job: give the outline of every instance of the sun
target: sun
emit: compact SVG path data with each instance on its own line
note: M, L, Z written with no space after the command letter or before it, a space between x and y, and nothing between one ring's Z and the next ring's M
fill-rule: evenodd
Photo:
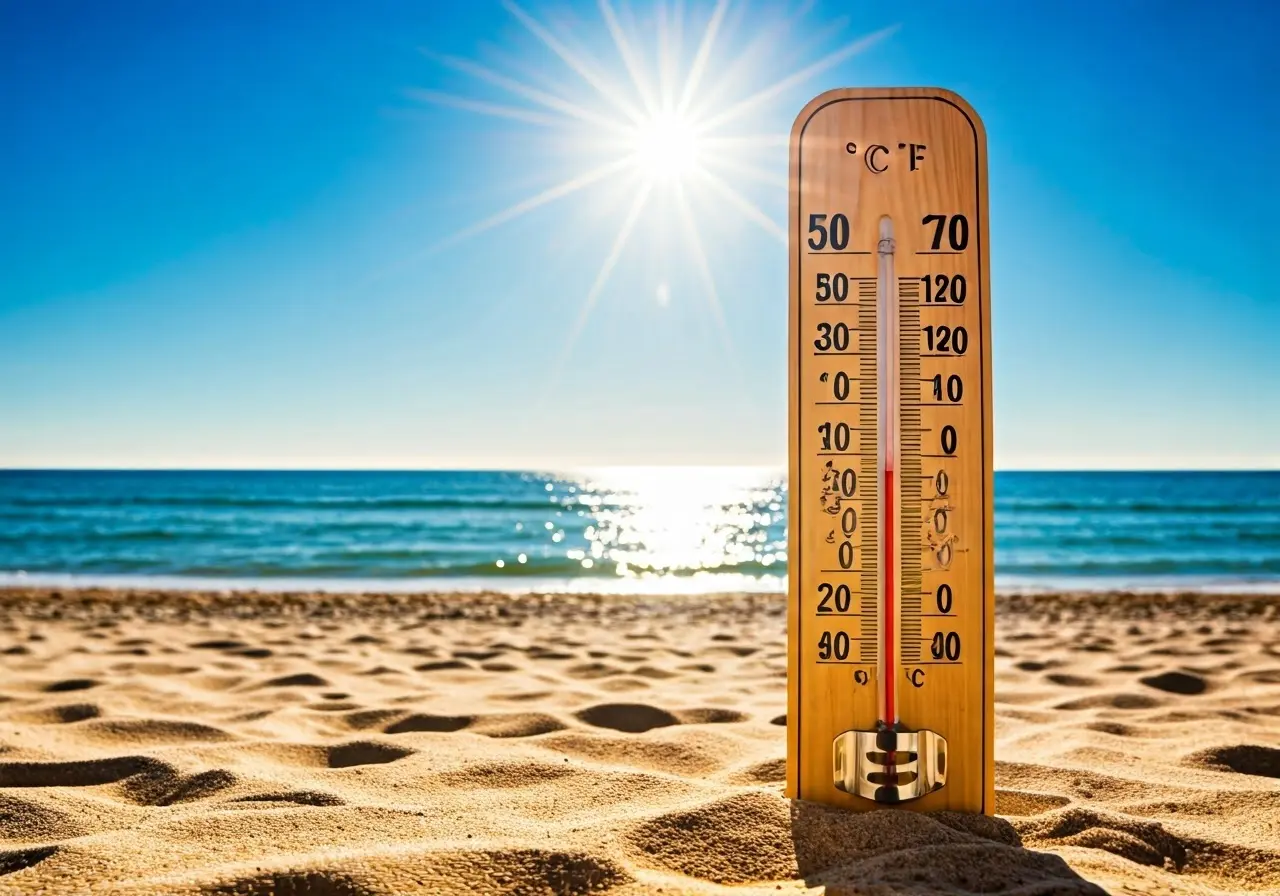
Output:
M700 29L687 20L684 2L652 4L652 29L642 28L628 2L596 0L608 40L586 40L541 21L512 0L501 4L555 58L555 65L534 67L508 56L507 64L527 69L524 78L471 60L427 53L443 65L496 93L460 95L427 88L407 91L416 99L522 123L556 135L578 150L590 149L599 153L568 177L444 238L429 251L435 252L573 195L607 187L614 195L616 231L571 327L550 379L554 380L643 218L660 214L660 230L673 233L691 262L731 361L733 352L703 234L712 235L697 211L713 204L729 217L755 224L785 247L784 227L742 192L749 185L765 185L774 196L785 195L787 134L756 130L765 108L793 92L896 31L895 25L855 39L779 78L770 71L777 35L798 24L803 14L764 23L741 43L731 38L747 12L745 0L716 0ZM603 47L610 58L602 61L586 52L587 46ZM658 290L661 306L670 300L670 288ZM684 35L700 33L695 45L682 43Z
M678 182L697 171L702 151L694 122L687 117L676 112L666 112L654 115L637 128L634 134L634 161L642 173L653 181Z

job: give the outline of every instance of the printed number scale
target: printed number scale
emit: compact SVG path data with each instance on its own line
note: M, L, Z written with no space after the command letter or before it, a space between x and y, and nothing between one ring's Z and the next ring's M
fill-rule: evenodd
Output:
M968 104L947 90L897 88L829 91L805 106L790 139L790 411L788 796L856 809L897 805L922 810L994 811L992 500L986 148L982 124Z

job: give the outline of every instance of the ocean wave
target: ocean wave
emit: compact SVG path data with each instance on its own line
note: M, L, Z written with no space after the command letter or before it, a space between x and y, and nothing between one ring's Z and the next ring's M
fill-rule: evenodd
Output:
M173 507L178 508L234 508L260 510L276 508L338 510L362 509L389 510L457 510L476 509L541 510L550 507L579 507L577 501L549 496L544 499L470 496L464 497L321 497L291 498L276 496L157 496L135 495L131 496L84 496L55 498L27 496L10 497L7 502L10 506L46 509L79 508Z
M1083 550L1102 551L1116 549L1134 550L1167 548L1172 544L1189 547L1200 546L1227 546L1239 544L1264 545L1280 545L1280 530L1243 530L1235 528L1213 531L1192 527L1184 529L1149 531L1138 531L1130 533L1079 533L1050 530L1032 531L1020 527L1016 532L1005 531L1000 533L999 546L1003 549L1079 548Z
M1082 500L1006 497L995 499L995 511L1013 513L1042 512L1103 514L1131 513L1172 514L1202 515L1207 514L1237 514L1248 515L1262 513L1280 514L1280 500L1256 500L1227 502L1215 501L1193 502L1165 502L1146 500L1111 500L1098 498Z
M591 496L501 497L321 497L293 498L274 496L138 496L11 497L0 502L0 518L19 519L30 516L32 512L87 509L119 509L156 507L181 509L310 510L334 511L433 510L527 511L570 510L591 513L629 511L635 504L619 499L602 500ZM707 504L708 511L741 510L745 504L746 512L766 513L774 501L759 500ZM16 514L8 508L23 508Z
M30 564L20 568L26 572L84 574L136 574L206 578L365 578L376 572L378 577L391 579L504 578L616 578L656 576L682 578L705 575L734 575L762 578L783 577L787 571L785 563L766 564L752 561L712 566L668 568L628 565L621 574L613 561L598 561L585 568L580 561L562 557L530 558L523 564L511 559L499 567L495 561L438 563L383 562L379 563L316 559L296 563L239 561L232 563L167 563L156 558L90 558L75 564ZM15 574L20 570L12 569L8 573Z
M73 538L88 542L164 542L184 540L203 540L213 537L222 537L226 533L219 531L187 531L168 529L149 528L136 530L87 530L83 529L57 530L24 530L16 532L0 532L0 544L21 544L37 541L63 542Z
M999 574L1028 576L1043 575L1077 575L1081 576L1104 575L1151 576L1235 575L1249 576L1280 575L1280 555L1250 559L1221 557L1215 558L1200 557L1195 560L1160 558L1103 560L1099 559L1073 559L1060 562L1038 561L997 561L996 568Z

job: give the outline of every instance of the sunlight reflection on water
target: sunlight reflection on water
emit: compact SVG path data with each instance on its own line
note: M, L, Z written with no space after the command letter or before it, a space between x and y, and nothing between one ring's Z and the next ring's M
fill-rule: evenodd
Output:
M582 511L586 526L582 532L586 547L567 551L566 557L615 571L618 576L687 575L709 572L731 572L749 575L777 573L785 562L784 482L779 472L760 468L662 468L595 469L557 483L569 491L562 501Z

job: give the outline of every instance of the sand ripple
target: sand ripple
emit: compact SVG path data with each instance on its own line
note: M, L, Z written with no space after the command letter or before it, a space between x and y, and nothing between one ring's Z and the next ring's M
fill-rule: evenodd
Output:
M856 815L784 799L785 609L776 596L731 596L716 600L409 596L257 596L12 592L0 595L0 893L314 894L769 893L820 890L830 893L1280 893L1280 609L1266 598L1011 598L1001 602L997 668L998 817L880 811Z

